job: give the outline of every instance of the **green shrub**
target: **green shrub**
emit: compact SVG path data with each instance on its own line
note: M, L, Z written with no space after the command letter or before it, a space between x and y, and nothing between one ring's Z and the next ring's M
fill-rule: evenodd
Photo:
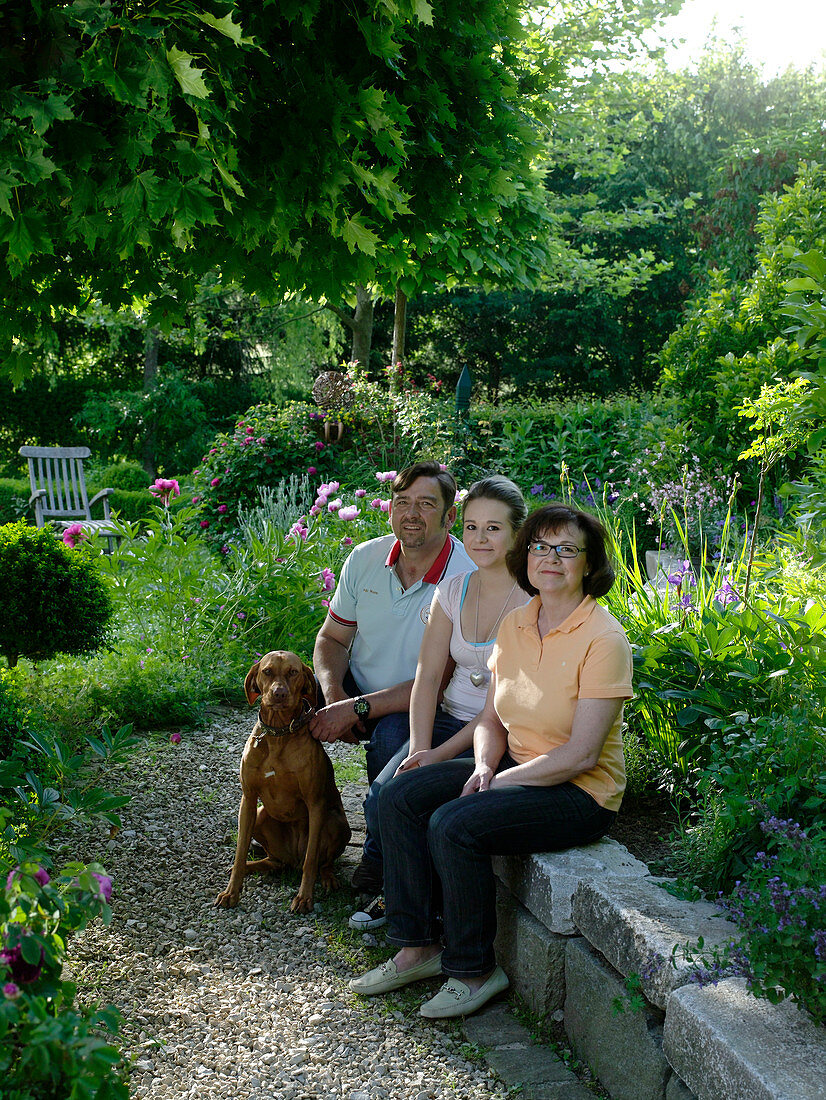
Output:
M30 494L30 488L28 482L21 479L0 478L0 523L13 523L22 517L28 508L28 502Z
M34 659L44 659L60 652L80 653L94 650L103 643L112 612L112 606L108 591L101 579L93 551L84 549L70 550L49 530L29 527L21 522L0 527L0 604L4 611L0 623L0 652L5 655L11 668L21 655Z
M21 745L28 719L29 707L24 701L14 670L0 668L0 759L4 759L15 753L22 753Z
M760 241L755 272L746 284L737 284L724 272L715 274L708 295L690 305L685 319L660 352L663 388L681 399L684 417L690 422L696 452L711 462L722 460L727 473L732 471L736 457L749 443L746 427L739 423L735 408L745 400L757 396L762 385L788 378L797 361L797 347L786 334L788 320L784 313L785 288L795 269L794 253L824 248L824 209L826 205L826 166L805 165L794 185L779 197L766 195L757 225Z
M138 462L124 461L104 467L95 473L94 477L89 478L90 492L95 492L103 488L110 487L116 489L145 492L151 480Z

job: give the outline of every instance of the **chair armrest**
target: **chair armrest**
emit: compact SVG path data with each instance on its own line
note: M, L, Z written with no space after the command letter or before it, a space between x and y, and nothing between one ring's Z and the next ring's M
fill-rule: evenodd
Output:
M108 521L111 517L109 500L109 496L114 492L114 488L104 488L97 493L88 503L90 514L93 505L98 501L102 501L103 505L104 520Z
M29 505L33 504L37 501L46 496L46 489L39 489L32 494L29 499Z

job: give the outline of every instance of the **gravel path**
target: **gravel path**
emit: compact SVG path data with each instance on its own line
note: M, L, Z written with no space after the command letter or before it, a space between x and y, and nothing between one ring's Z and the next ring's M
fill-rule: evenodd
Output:
M273 876L248 878L238 910L214 909L212 900L225 885L232 859L239 790L237 773L242 747L253 723L252 713L220 709L203 730L183 733L179 746L159 737L149 739L116 781L133 799L121 812L124 828L116 838L90 837L81 858L101 860L115 880L114 919L107 929L99 921L70 943L69 967L87 998L118 1005L126 1018L120 1045L133 1065L130 1089L134 1098L244 1100L271 1098L373 1100L503 1097L509 1092L467 1045L458 1023L427 1024L417 1014L419 1005L439 984L437 980L373 1001L360 1000L346 988L349 977L386 956L375 949L375 938L347 930L345 919L354 899L349 889L318 899L313 915L295 916L287 910L298 879ZM354 776L363 757L360 748L335 745L330 752L345 777L340 782L355 841L339 862L344 883L358 860L363 786Z

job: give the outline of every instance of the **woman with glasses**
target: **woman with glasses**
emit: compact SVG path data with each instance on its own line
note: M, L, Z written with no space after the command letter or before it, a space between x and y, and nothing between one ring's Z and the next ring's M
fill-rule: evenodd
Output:
M584 512L552 504L530 515L507 557L512 574L533 599L507 616L500 625L490 663L491 679L484 708L475 723L473 760L453 760L402 773L383 787L379 800L379 825L384 858L388 940L400 949L393 958L349 983L352 990L368 995L392 991L419 979L445 974L449 980L419 1011L428 1019L471 1014L507 987L508 978L494 960L493 944L496 930L495 885L490 857L562 849L597 840L608 830L620 805L625 785L621 732L623 700L631 696L631 650L621 624L596 600L610 590L614 580L601 523Z

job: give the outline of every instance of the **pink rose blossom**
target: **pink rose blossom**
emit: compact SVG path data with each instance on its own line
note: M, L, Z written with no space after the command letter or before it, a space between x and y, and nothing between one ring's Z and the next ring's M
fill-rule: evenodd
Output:
M320 452L324 449L324 445L321 441L317 441L314 445L316 450Z
M201 500L200 496L193 496L192 499L192 505L196 505L201 502L199 501Z
M215 487L220 484L220 478L216 477L210 481L210 486Z
M250 435L254 433L254 427L250 425L246 427L246 435Z
M200 526L202 529L206 529L210 527L210 523L207 519L200 521Z
M222 504L218 506L217 511L220 514L224 514L228 511L228 507L226 504Z
M174 744L179 744L182 740L180 732L173 732L170 737L170 742Z
M37 881L39 885L44 886L50 881L50 877L47 871L42 867L38 866L33 872L27 872ZM18 874L22 873L19 865L9 872L6 885L8 890L11 888Z
M19 987L13 982L6 982L3 987L3 994L8 999L14 999L18 997L20 993Z
M314 466L309 466L307 470L308 475L312 476L316 474L318 469Z

